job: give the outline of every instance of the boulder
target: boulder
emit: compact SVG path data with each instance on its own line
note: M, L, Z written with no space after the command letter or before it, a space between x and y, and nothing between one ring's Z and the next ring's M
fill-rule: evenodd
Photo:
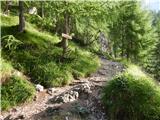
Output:
M91 89L89 83L86 83L78 85L73 88L73 91L78 91L79 95L81 93L91 93Z
M36 90L40 92L41 92L45 89L44 88L42 85L38 84L36 86Z
M55 97L53 100L54 103L64 103L71 102L77 99L78 99L79 95L80 94L76 91L71 91L67 92Z
M37 8L35 7L33 7L29 9L29 14L34 15L38 14L37 13Z
M80 95L84 94L88 96L89 93L91 93L91 89L90 88L89 83L83 83L85 84L81 84L76 86L70 90L64 93L62 93L62 94L57 96L52 99L52 102L55 103L63 103L72 102L79 98L79 94L82 94Z

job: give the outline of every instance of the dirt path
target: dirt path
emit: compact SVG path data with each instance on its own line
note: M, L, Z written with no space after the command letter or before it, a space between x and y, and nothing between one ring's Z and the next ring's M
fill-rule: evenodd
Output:
M101 65L100 69L89 77L78 80L74 80L72 84L68 86L55 88L54 92L51 96L46 92L47 90L42 91L44 92L37 92L37 100L30 103L27 103L17 107L13 108L7 112L3 112L2 115L4 120L18 120L22 119L27 120L106 120L107 118L104 111L105 111L103 106L100 100L102 88L106 83L106 81L111 79L114 76L120 72L122 72L124 68L123 67L120 63L110 61L104 58L101 58ZM85 83L89 85L90 93L86 94L79 94L78 98L75 100L71 102L63 103L49 102L56 96L60 96L58 95L66 94L67 91L70 91L78 85L84 84Z

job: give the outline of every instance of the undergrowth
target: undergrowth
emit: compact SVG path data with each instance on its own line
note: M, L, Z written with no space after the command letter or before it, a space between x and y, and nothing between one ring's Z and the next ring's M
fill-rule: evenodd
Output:
M126 70L126 72L114 78L110 81L109 81L105 87L104 92L103 101L106 107L108 116L112 120L159 120L160 118L160 87L156 84L154 80L141 71L139 67L132 65Z
M24 102L32 100L33 97L35 93L35 89L32 84L28 81L17 76L11 76L6 82L2 84L1 89L1 108L2 110L6 110L21 103L25 103Z
M15 37L16 42L13 42L12 46L16 46L16 48L15 49L11 49L7 47L6 48L6 44L2 44L2 56L7 60L11 62L14 67L15 68L22 72L30 77L32 82L41 84L45 86L45 87L56 86L60 86L68 84L72 81L72 79L79 77L83 77L87 76L93 72L97 71L96 70L99 66L99 62L98 57L84 50L77 46L71 41L69 41L69 47L70 51L68 53L67 57L63 60L61 59L62 53L62 49L61 47L57 47L56 45L60 40L60 38L50 33L44 32L40 32L36 29L34 28L32 24L26 22L26 28L24 33L17 33L18 27L17 17L11 16L1 16L2 24L1 22L2 32L2 37L6 38L4 37L7 35L11 35L14 39ZM2 42L7 41L6 39L2 39ZM22 44L17 44L17 43L21 43Z

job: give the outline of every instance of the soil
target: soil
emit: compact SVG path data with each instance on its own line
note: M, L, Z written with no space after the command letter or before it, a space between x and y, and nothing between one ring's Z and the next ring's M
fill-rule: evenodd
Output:
M105 113L105 109L103 104L101 100L102 92L103 88L107 82L108 81L116 75L123 71L124 70L124 66L120 63L111 61L101 57L101 67L94 73L88 77L86 78L81 78L77 80L74 80L70 85L62 87L57 87L52 95L48 94L46 89L42 92L37 92L36 95L36 100L29 103L25 103L22 105L13 108L8 111L3 112L1 113L1 117L0 119L9 120L21 120L19 119L28 120L107 120L107 116ZM81 94L80 93L79 98L74 101L66 103L51 103L50 100L59 95L65 92L70 90L77 85L83 83L87 83L90 87L91 93L87 94Z

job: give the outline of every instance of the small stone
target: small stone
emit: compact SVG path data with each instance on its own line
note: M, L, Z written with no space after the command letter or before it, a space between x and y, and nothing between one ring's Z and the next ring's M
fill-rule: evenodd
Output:
M55 113L59 111L61 109L58 107L48 107L46 110L47 116L51 116Z
M41 92L45 89L44 88L42 85L38 84L36 86L36 90L40 92Z
M55 92L55 88L48 88L47 91L48 94L51 95Z
M65 118L65 120L69 120L67 115Z
M15 112L19 111L18 110L17 108L14 108L10 111Z
M0 116L0 120L3 120L4 118L1 114Z
M37 101L38 97L35 95L33 99L33 101Z
M17 118L17 120L20 119L25 119L25 115L21 114L23 115L19 115Z
M10 113L8 116L3 119L6 120L13 120L14 119L12 115Z

